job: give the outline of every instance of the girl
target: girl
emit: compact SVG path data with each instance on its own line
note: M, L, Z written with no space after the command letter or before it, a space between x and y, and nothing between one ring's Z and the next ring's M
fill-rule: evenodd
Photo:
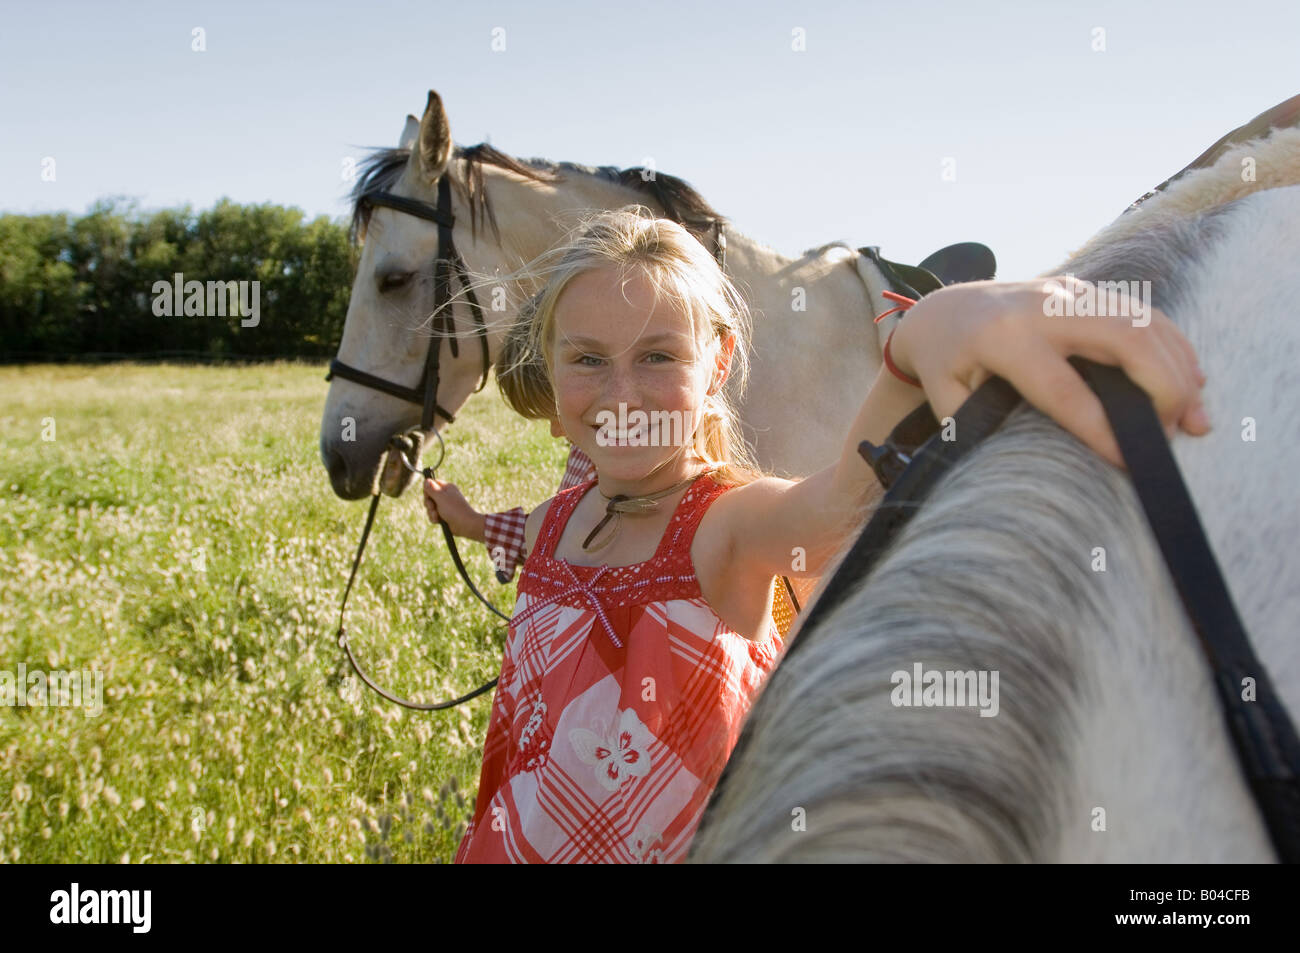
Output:
M472 507L454 483L429 479L424 486L426 511L432 524L444 519L453 534L483 542L487 548L500 583L509 584L517 565L524 561L526 511L519 506L503 512L480 513ZM503 394L515 410L523 416L536 419L549 419L552 437L565 437L556 414L555 397L548 380L545 362L531 354L527 331L531 326L529 301L522 311L521 319L508 335L499 363L498 378ZM812 578L791 582L784 577L774 583L772 612L780 634L784 636L792 626L796 616L796 606L786 588L787 584L797 591L800 602L806 601L818 580ZM595 480L597 476L593 463L580 447L569 440L570 448L559 492Z
M880 443L894 424L924 397L912 380L918 376L938 418L950 414L989 373L1005 376L1026 398L1117 465L1121 458L1097 400L1065 361L1070 353L1121 365L1152 397L1164 423L1200 434L1209 429L1197 392L1202 379L1187 341L1158 310L1144 329L1118 320L1045 318L1047 295L1073 295L1080 282L977 283L944 289L915 304L886 347L888 369L874 383L834 465L799 482L757 473L736 430L724 383L743 388L748 328L746 306L706 251L684 228L624 210L602 214L561 253L521 331L545 368L560 428L592 461L598 476L541 504L526 520L526 557L490 721L474 815L456 861L677 861L684 858L708 796L737 738L742 717L784 647L770 616L774 576L820 576L881 493L873 473L856 451L860 440Z

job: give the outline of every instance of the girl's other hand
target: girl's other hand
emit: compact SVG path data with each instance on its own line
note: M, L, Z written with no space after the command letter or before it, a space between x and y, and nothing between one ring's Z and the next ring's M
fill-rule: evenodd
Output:
M485 517L472 508L456 485L446 481L426 479L424 485L425 508L431 523L436 525L440 518L447 523L453 535L483 541L485 537Z
M1202 435L1211 429L1199 395L1205 380L1189 342L1165 314L1148 302L1127 301L1117 317L1052 316L1075 313L1067 301L1085 290L1087 284L1070 276L1022 282L975 282L949 286L927 296L910 309L894 334L890 353L901 370L920 379L937 418L949 417L991 374L1003 377L1018 389L1025 399L1110 462L1123 467L1121 455L1100 401L1066 359L1074 355L1122 368L1150 397L1170 437L1178 427L1192 435Z

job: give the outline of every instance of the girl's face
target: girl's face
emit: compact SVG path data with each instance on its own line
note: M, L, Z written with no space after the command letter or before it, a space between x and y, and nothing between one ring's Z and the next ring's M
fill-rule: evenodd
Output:
M561 427L573 442L591 457L601 478L601 485L620 492L654 472L656 483L680 480L691 473L695 457L691 447L707 393L724 379L734 339L714 355L724 360L710 360L711 353L695 354L689 318L669 300L655 301L653 287L641 269L633 269L625 281L614 268L603 268L581 274L569 282L556 304L552 347L553 381Z

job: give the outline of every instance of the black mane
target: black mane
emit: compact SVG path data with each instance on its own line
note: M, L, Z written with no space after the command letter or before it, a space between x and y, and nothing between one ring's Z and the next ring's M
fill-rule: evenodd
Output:
M495 217L484 186L483 167L489 165L509 171L537 182L558 182L572 174L588 175L625 186L649 198L669 217L681 223L708 248L713 229L725 221L695 189L678 177L659 172L648 173L641 167L622 169L611 166L592 167L537 158L519 160L484 142L468 147L456 147L453 158L462 162L470 199L471 227L476 234L480 221L486 221L500 240ZM350 235L354 243L364 234L372 207L367 199L376 192L392 190L409 160L410 150L402 148L381 148L373 151L362 161L358 178L350 194L353 204Z

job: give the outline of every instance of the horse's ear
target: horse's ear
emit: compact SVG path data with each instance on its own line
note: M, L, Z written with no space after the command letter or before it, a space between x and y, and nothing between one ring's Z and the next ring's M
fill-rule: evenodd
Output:
M411 149L415 144L419 136L420 126L419 120L413 115L408 114L406 118L404 128L399 140L398 149Z
M418 154L421 172L428 182L439 178L446 169L451 154L452 144L447 117L440 98L435 91L430 90L426 107L419 126L419 143Z

